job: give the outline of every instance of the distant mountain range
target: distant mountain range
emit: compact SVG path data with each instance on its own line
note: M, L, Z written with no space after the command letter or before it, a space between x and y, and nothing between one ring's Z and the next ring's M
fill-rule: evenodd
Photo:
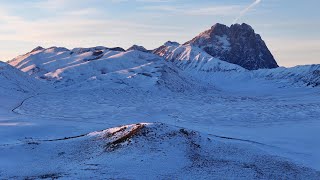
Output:
M52 82L57 86L61 85L68 86L95 80L107 80L111 83L122 84L133 86L144 86L160 85L169 86L174 89L184 89L192 84L188 79L190 78L197 81L209 83L216 85L220 82L235 82L239 83L254 79L259 79L265 81L275 81L283 83L284 81L288 84L296 84L315 87L320 85L320 65L299 66L292 68L283 68L278 66L274 58L264 42L258 34L256 34L252 27L246 24L236 24L229 27L221 24L216 24L206 31L205 31L186 43L182 44L175 42L169 41L160 47L153 50L148 50L142 46L134 45L126 50L120 47L110 48L100 46L88 48L75 48L71 50L63 47L53 47L47 48L37 47L31 51L23 55L19 56L8 62L11 65L36 78Z

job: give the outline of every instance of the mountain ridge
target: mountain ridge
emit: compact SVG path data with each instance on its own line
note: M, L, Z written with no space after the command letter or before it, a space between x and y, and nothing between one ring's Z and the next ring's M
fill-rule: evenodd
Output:
M292 84L302 83L303 86L308 86L317 87L320 83L320 79L318 71L318 65L310 66L304 66L297 68L275 68L279 67L273 58L270 66L266 66L269 64L259 64L261 59L250 61L250 68L246 67L241 63L243 59L239 63L230 62L224 58L234 55L233 44L237 47L242 46L241 43L246 42L246 36L252 37L253 45L258 42L263 44L257 49L250 49L250 42L243 45L244 50L247 48L248 52L244 57L254 58L262 50L271 54L265 45L259 34L256 34L251 26L246 24L236 24L229 27L218 23L186 43L182 44L172 41L167 41L161 46L153 50L147 50L142 46L134 45L126 50L120 47L112 48L100 46L85 48L74 48L70 50L63 47L56 47L44 48L40 46L25 54L17 57L7 63L39 79L48 80L56 83L71 84L75 84L85 81L91 81L94 79L104 79L109 76L129 84L127 81L133 77L140 79L141 75L156 80L150 84L163 80L164 75L170 71L172 77L178 81L179 86L184 82L181 80L200 73L205 73L206 79L202 79L204 82L211 77L230 80L235 78L246 79L281 80L285 80ZM243 55L244 51L238 54L234 56L236 58ZM236 37L234 41L230 39L230 35ZM187 74L188 77L183 77L183 74ZM218 75L222 73L226 74L224 76ZM209 51L211 47L215 51ZM237 43L238 39L242 39Z

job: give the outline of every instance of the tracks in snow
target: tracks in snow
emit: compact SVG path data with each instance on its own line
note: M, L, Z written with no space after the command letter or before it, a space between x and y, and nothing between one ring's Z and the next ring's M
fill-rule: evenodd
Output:
M11 111L16 114L23 115L15 110L19 108L26 102L26 101L30 99L39 95L41 94L35 94L37 95L33 95L26 98L21 101L20 104L13 108Z
M276 146L269 145L255 141L244 139L237 138L224 136L216 135L212 134L208 134L210 135L217 138L229 140L239 141L244 142L261 145L264 146L274 147L277 148ZM87 136L87 135L91 133L87 133L79 135L67 137L54 139L40 140L34 140L35 143L40 142L47 142L60 141L74 139ZM24 115L16 111L19 108L28 100L37 96L41 95L39 92L38 94L30 96L24 99L15 107L11 110L14 114ZM11 145L18 145L21 143L16 143L14 144L4 144L0 145L0 147ZM99 132L104 131L102 130L98 131L96 132ZM22 142L21 144L23 144Z

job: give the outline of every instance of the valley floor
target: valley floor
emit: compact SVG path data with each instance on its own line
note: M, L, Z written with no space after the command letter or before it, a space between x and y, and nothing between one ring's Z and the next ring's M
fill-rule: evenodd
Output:
M149 91L142 91L135 89L104 89L99 90L67 91L59 91L42 94L20 96L15 98L0 97L3 103L0 108L0 179L13 178L21 179L26 178L34 179L41 178L99 177L120 178L154 177L161 178L172 177L181 178L185 172L190 172L186 176L192 178L199 177L206 178L215 177L246 178L268 179L279 177L285 171L289 173L284 177L302 179L300 178L320 179L320 144L317 139L320 135L320 92L314 89L298 88L288 91L286 89L267 95L211 90L199 93L191 92ZM242 174L243 170L233 163L229 164L218 161L215 165L205 166L203 160L199 166L208 169L186 168L190 160L185 158L185 153L189 151L186 144L178 144L186 140L181 140L182 135L153 146L145 139L131 139L139 145L134 146L127 142L128 147L110 152L105 152L98 148L102 146L95 139L93 144L87 143L90 139L88 133L128 124L136 123L164 123L168 128L162 131L154 130L155 134L177 128L188 129L189 132L198 132L205 137L212 138L215 144L209 145L201 140L198 144L207 148L210 156L204 159L216 158L217 153L224 160L245 161L249 158L256 157L250 167L259 168L261 172L256 169ZM274 166L276 162L268 166L279 176L267 176L263 164L275 161L287 162L283 167L289 168L282 171ZM214 171L208 167L215 167L219 169L220 174L216 172L210 176ZM56 143L47 140L62 139ZM170 147L176 142L178 148ZM145 165L136 166L144 160ZM146 141L144 146L138 143ZM106 165L101 169L101 163ZM277 173L273 168L280 170ZM201 152L201 155L209 155ZM64 137L75 137L70 139ZM154 154L152 148L156 151Z

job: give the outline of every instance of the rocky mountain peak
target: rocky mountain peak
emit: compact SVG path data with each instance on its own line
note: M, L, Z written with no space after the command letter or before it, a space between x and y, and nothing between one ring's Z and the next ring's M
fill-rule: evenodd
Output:
M229 27L223 24L217 23L216 24L212 26L210 30L208 31L210 34L221 35L223 35L227 30L228 28Z
M198 47L202 49L212 56L231 63L239 65L247 69L251 70L269 68L267 69L279 67L278 66L273 56L262 39L260 35L255 33L254 29L249 25L244 23L242 24L234 24L229 27L225 25L217 23L218 24L213 25L210 29L203 32L191 40L185 43L185 45L189 44L190 45Z
M241 29L250 31L254 31L254 29L252 28L253 27L248 24L244 23L241 24L233 24L229 27L232 29Z

